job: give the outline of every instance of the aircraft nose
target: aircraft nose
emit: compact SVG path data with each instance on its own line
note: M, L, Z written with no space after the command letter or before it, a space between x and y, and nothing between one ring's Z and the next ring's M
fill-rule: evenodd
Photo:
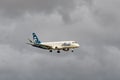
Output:
M80 47L80 45L78 44L75 45L78 47Z

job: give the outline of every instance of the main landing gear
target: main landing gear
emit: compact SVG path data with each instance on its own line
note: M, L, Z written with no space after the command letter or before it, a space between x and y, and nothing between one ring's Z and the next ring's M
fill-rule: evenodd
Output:
M70 51L73 52L74 52L74 50Z
M57 53L60 53L60 50L57 50ZM49 50L49 52L54 52L51 50ZM74 52L74 50L71 50L71 52Z
M52 50L49 50L49 52L52 52Z
M58 53L60 53L59 49L57 52Z
M57 53L60 53L60 50L58 50ZM49 52L54 52L51 50L49 50Z

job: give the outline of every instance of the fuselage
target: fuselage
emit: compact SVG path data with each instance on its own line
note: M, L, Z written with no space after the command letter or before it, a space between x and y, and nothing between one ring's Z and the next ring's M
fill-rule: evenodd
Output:
M35 33L31 34L33 35L33 41L31 40L28 41L31 42L26 44L28 44L38 48L40 48L48 50L51 52L53 51L51 50L57 50L58 53L60 53L60 50L69 51L69 49L72 49L72 53L74 48L78 48L80 45L75 41L63 41L49 42L42 42L40 41Z
M52 47L53 49L57 49L70 48L78 48L80 46L77 42L73 41L59 41L57 42L43 42L40 44L44 45L48 45Z

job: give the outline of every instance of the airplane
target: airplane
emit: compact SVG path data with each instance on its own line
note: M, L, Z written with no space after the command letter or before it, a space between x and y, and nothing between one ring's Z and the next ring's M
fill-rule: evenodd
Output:
M72 49L71 51L74 52L74 48L78 48L81 46L75 41L64 41L50 42L42 42L40 41L35 33L32 33L33 39L33 41L29 39L28 38L29 42L30 43L26 43L33 46L34 47L40 48L43 49L49 50L49 52L52 52L53 50L57 50L57 53L60 53L60 50L66 51L70 51L69 50Z

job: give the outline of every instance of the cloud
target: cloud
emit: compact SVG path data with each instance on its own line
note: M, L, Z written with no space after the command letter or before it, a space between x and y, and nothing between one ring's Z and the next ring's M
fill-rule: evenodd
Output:
M3 0L5 1L0 1L0 9L1 15L5 17L5 16L11 18L11 19L13 18L17 18L22 16L27 13L33 14L37 14L35 13L39 14L41 13L50 14L56 11L62 16L63 19L67 24L70 20L71 22L70 16L69 16L72 11L74 11L75 7L76 9L77 4L84 5L82 4L86 4L88 5L92 3L92 0L33 0L35 1L31 0L11 0L7 1L9 0Z
M119 17L119 12L120 14L119 10L119 6L118 6L120 2L117 0L112 1L114 0L106 0L102 1L104 0L99 1L101 0L97 0L95 1L94 2L94 7L93 5L94 11L94 15L96 15L97 19L100 23L101 24L104 26L108 26L109 27L113 26L117 27L119 24L119 20L120 22Z
M3 0L5 1L0 1L0 10L2 11L2 15L13 18L17 18L17 17L25 14L26 13L32 13L30 14L34 13L38 13L37 14L41 13L50 14L54 12L55 11L61 10L60 11L61 16L63 16L63 20L67 21L68 20L69 22L69 12L71 12L75 7L76 6L73 0L33 0L35 1L31 0L11 0L7 1L9 0ZM68 14L68 18L67 16Z
M91 54L91 49L93 50L97 50L93 48L90 48L90 51L86 50L85 51L88 51L88 55L87 53L83 51L83 53L82 54L74 55L70 54L59 57L61 56L59 54L55 55L36 53L37 52L23 51L19 52L11 48L11 46L7 45L0 45L0 56L1 54L0 61L0 79L5 80L24 80L28 79L31 80L35 79L36 80L40 79L45 80L62 80L60 79L71 80L76 79L76 80L80 79L85 80L83 79L90 80L102 79L103 80L108 79L112 80L113 79L119 80L119 75L118 77L119 71L119 54L120 50L114 47L104 47L104 48L106 51L100 54ZM85 55L83 57L83 54L87 54ZM103 53L103 56L99 56L102 55ZM82 58L79 57L82 56ZM108 53L110 54L105 54ZM117 66L114 66L115 65Z
M119 1L114 0L73 0L34 0L9 0L0 1L0 39L0 79L3 80L28 80L26 79L33 80L41 80L39 79L46 80L75 80L120 80L119 73L120 67L119 63L120 51L119 40L120 42L119 33L119 12L118 7ZM48 51L32 47L26 44L28 38L32 39L31 34L32 32L36 32L42 42L47 41L71 40L74 40L79 42L81 46L78 50L77 48L74 53L68 52L61 52L61 54L57 54L56 51L52 53L48 53Z

